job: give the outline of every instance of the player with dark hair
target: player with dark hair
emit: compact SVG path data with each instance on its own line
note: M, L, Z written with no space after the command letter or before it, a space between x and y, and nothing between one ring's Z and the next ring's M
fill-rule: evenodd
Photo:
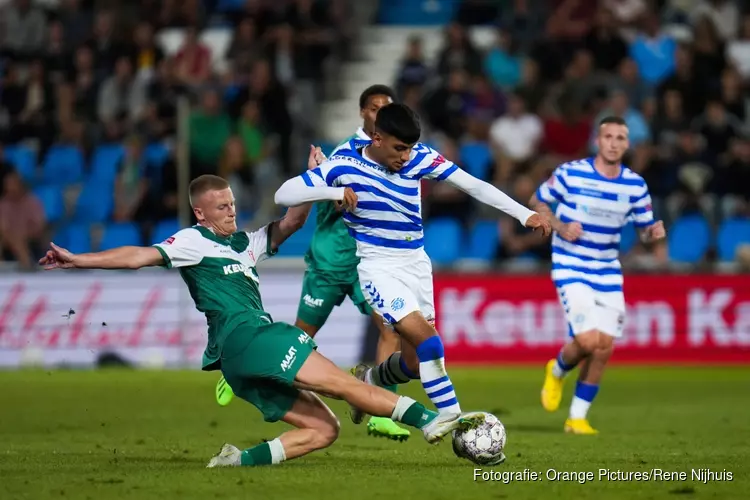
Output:
M406 383L413 379L421 380L424 390L438 409L440 415L425 429L443 432L462 420L474 418L463 414L445 365L443 344L434 327L434 307L431 262L424 249L420 186L422 178L444 181L466 192L477 200L510 214L528 227L550 233L550 225L544 218L519 204L493 186L470 175L432 149L418 142L421 132L418 116L403 104L390 104L378 110L371 141L353 140L317 168L286 181L276 193L276 203L290 207L321 199L316 190L337 186L350 187L358 196L358 207L342 216L357 245L359 284L370 305L402 338L402 349L373 369L360 365L355 372L358 378L379 386ZM351 417L355 423L361 422L366 411L354 405Z
M207 467L277 464L329 446L336 440L339 430L339 420L315 393L325 394L342 399L375 415L386 416L423 430L426 441L434 444L454 429L466 429L483 418L484 414L465 419L452 428L429 426L437 415L412 399L366 384L340 369L316 350L315 343L305 332L289 324L274 321L264 309L259 289L260 280L256 265L274 255L285 240L306 222L311 206L307 204L289 209L284 217L254 232L237 231L234 197L228 183L220 177L204 175L190 183L190 201L198 224L180 231L160 244L148 247L126 246L100 252L76 255L54 244L39 263L46 269L137 269L153 266L178 267L198 310L205 314L208 325L208 341L203 358L203 371L221 370L238 395L255 406L268 422L283 421L297 428L286 432L274 439L243 450L226 443ZM320 188L315 191L317 198L340 202L345 210L352 210L357 204L357 195L349 188ZM315 166L313 149L309 162Z
M361 313L371 317L379 332L376 363L381 363L400 348L400 339L378 314L373 312L362 293L357 274L359 259L356 254L356 241L350 236L342 217L342 212L334 201L317 202L316 228L309 248L305 256L307 267L304 277L295 325L312 337L321 329L332 312L348 296ZM368 141L373 133L376 116L379 109L395 100L395 93L386 85L373 85L363 91L359 99L360 115L364 125L336 148L333 153L353 140ZM410 438L409 430L398 426L391 418L373 417L367 423L368 434L401 441ZM216 385L216 401L223 406L229 404L233 397L232 391L223 376ZM397 384L385 386L393 392L397 392Z
M587 413L599 389L599 385L605 366L613 351L614 339L622 336L625 316L625 302L623 294L623 277L618 256L622 229L630 220L639 229L642 242L653 243L666 237L663 222L654 220L648 188L643 178L621 163L629 146L628 127L622 117L605 117L599 124L597 138L598 151L595 157L568 162L559 166L547 182L540 186L530 201L531 206L551 219L554 232L552 243L552 277L567 319L570 341L563 346L557 358L547 362L541 401L546 411L557 411L561 402L564 376L580 364L581 366L574 396L564 431L577 434L597 434L587 420ZM557 202L556 215L548 206Z

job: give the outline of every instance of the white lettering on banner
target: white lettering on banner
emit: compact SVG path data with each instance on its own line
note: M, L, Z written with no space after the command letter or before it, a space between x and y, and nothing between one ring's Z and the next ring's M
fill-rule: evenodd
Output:
M481 287L473 287L463 291L453 288L444 288L439 295L440 332L447 344L463 341L471 346L486 344L504 348L518 343L530 347L558 345L567 333L568 327L558 301L545 300L516 302L492 298L489 291ZM687 343L692 347L705 346L709 338L716 346L750 346L750 302L736 302L733 290L725 288L709 291L699 288L682 289L688 308L684 312L679 306L681 298L664 301L638 301L628 305L625 316L625 332L617 345L630 346L653 346L668 347L674 345L677 332L677 318L679 314L687 326Z
M741 302L735 305L734 312L735 321L734 328L725 320L725 313L735 297L732 289L715 289L711 294L701 289L691 290L688 295L688 339L691 345L703 345L709 336L717 346L742 345L750 345L750 302Z
M135 272L88 272L72 271L32 274L0 274L0 367L15 367L30 351L38 362L50 365L62 363L89 365L103 352L118 352L135 363L148 362L152 357L168 364L198 367L206 344L206 320L202 313L197 311L178 273L169 271L144 270ZM317 341L320 351L338 364L350 366L358 362L368 320L347 300L333 312ZM294 322L299 301L303 271L286 271L266 270L262 291L264 305L275 321Z
M517 305L510 301L496 300L488 302L487 292L480 288L471 288L462 293L455 289L449 288L444 290L439 297L441 314L440 333L448 344L462 339L472 346L487 343L499 346L506 346L520 341L527 345L543 345L557 343L567 332L565 317L557 301L523 302Z

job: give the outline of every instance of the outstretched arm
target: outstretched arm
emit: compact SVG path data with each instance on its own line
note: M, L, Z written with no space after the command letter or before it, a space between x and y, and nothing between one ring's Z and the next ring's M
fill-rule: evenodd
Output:
M64 269L74 268L87 269L139 269L144 267L164 265L164 258L157 248L153 247L124 246L100 252L79 254L74 254L63 248L51 243L50 248L45 255L38 263L48 270L59 268Z
M457 169L445 178L445 182L465 192L477 200L485 204L493 207L512 216L527 227L540 228L545 235L549 234L551 229L546 221L535 212L520 204L498 189L490 184L479 179L460 169Z
M306 203L318 201L343 201L345 188L341 187L331 187L314 183L311 177L319 175L311 171L288 180L275 192L275 203L282 206L294 207Z

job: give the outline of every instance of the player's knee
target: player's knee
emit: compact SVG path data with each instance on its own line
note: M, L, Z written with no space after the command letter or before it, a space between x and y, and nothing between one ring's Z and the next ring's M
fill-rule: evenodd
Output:
M323 424L322 424L315 428L316 431L313 445L317 449L325 448L333 444L338 438L340 430L340 421L334 416Z
M580 333L575 336L575 341L579 346L587 355L591 355L599 348L600 340L600 335L598 330L591 330L589 331Z

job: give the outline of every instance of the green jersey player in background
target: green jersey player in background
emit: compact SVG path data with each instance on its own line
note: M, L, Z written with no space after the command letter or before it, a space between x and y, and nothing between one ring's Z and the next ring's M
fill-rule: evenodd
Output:
M189 188L190 200L198 224L180 231L162 243L148 247L126 246L95 253L74 254L53 244L39 263L46 269L137 269L153 266L177 267L198 310L205 314L208 326L208 338L202 365L204 371L220 370L240 397L256 407L267 422L283 421L296 428L285 432L275 439L244 450L226 443L207 467L268 465L299 457L332 444L338 436L339 420L315 393L342 399L373 415L388 416L420 429L429 443L436 443L455 430L473 427L485 417L483 413L465 415L450 428L435 422L436 414L414 400L359 381L317 352L314 341L299 328L274 320L264 309L260 293L260 279L256 269L258 263L274 255L285 240L305 223L311 207L307 202L289 209L284 217L253 232L237 231L234 197L227 181L217 176L205 175L192 180ZM339 200L348 211L356 207L357 197L351 188L317 188L314 199Z
M348 296L363 315L369 315L380 331L376 357L377 364L385 362L400 346L400 338L370 307L362 293L357 273L359 259L356 254L356 244L343 221L339 204L333 202L317 202L316 228L305 258L307 269L305 273L295 326L303 330L312 338L322 328L335 307L340 305ZM360 115L363 120L363 126L335 148L334 152L353 139L370 140L378 110L395 100L395 93L390 87L383 85L373 85L363 91L359 99ZM368 434L400 441L408 439L411 433L388 418L371 417L367 426ZM233 397L232 389L222 376L216 387L217 402L223 406L229 404ZM396 393L397 384L386 388ZM317 156L317 163L324 161L325 156Z

